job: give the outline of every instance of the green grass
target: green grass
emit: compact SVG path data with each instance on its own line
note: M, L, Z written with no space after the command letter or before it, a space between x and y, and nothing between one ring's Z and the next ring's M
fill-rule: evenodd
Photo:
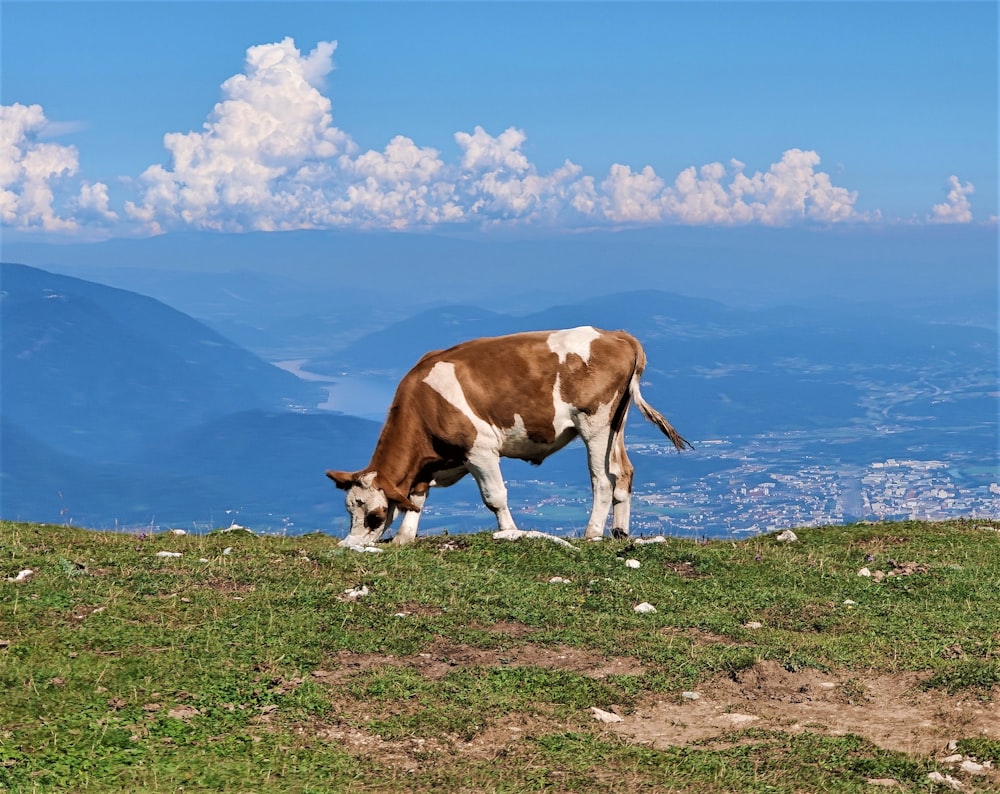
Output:
M90 532L62 527L0 522L0 791L251 791L255 792L402 791L871 791L867 778L893 777L908 791L930 791L934 758L884 750L857 736L746 730L722 740L660 749L623 739L592 719L590 706L626 713L768 660L791 669L920 675L925 691L992 702L1000 682L1000 535L977 522L903 523L798 529L799 542L788 544L766 535L739 542L674 540L637 547L627 541L577 542L573 551L545 541L497 542L489 534L421 539L416 545L372 555L343 551L330 536L258 537L241 531L179 537ZM546 659L565 652L631 659L631 670L599 677L568 664L508 662L527 647ZM996 737L958 736L959 752L999 764ZM856 575L861 567L893 571L893 563L918 562L927 570L878 582ZM363 584L370 594L353 602L343 592ZM26 567L36 571L26 582L5 581ZM652 615L632 611L643 600L657 606ZM966 791L989 790L969 777ZM627 556L642 562L638 570L624 567ZM179 558L157 557L162 550L182 552Z

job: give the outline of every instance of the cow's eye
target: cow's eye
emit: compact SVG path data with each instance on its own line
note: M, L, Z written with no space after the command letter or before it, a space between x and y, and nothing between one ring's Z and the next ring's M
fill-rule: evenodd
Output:
M379 528L383 521L383 516L376 512L366 514L364 521L365 527L371 530Z

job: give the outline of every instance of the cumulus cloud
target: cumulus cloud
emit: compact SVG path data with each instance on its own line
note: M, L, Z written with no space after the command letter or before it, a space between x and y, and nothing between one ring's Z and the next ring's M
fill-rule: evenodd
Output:
M974 192L974 185L970 183L962 184L957 176L953 175L948 180L950 188L945 202L933 206L930 220L935 223L968 223L972 221L971 204L968 197Z
M335 126L331 100L324 93L326 77L333 71L337 42L321 42L306 55L289 39L248 48L243 71L222 83L220 99L198 131L168 133L162 138L169 162L152 164L134 181L133 200L124 202L124 219L152 234L179 227L230 231L349 227L405 229L453 224L581 227L667 224L708 225L834 223L877 219L856 209L857 192L834 184L816 152L790 148L765 170L749 172L739 160L687 166L670 182L648 165L637 168L616 162L602 178L587 174L570 160L548 172L541 172L525 153L526 133L513 125L495 136L480 126L453 134L460 157L447 163L439 151L397 134L382 150L361 151L349 134ZM53 185L77 174L77 149L43 140L54 129L38 105L5 107L0 142L0 216L6 225L73 232L80 224L108 226L123 220L112 208L106 184L84 182L57 212ZM968 198L973 189L953 176L947 202L934 207L931 221L964 223L972 218Z
M65 217L54 208L55 198L54 185L77 173L79 166L77 148L42 140L53 132L41 106L16 104L0 107L0 219L4 224L15 229L72 232L80 228L77 219L71 216ZM99 208L103 199L103 215L108 218L107 187L101 183L92 184L84 182L80 188L80 194L69 202L82 208Z

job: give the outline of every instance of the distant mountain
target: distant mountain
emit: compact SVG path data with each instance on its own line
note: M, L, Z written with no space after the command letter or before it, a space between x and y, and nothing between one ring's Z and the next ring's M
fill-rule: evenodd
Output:
M246 410L274 410L292 405L315 405L320 398L316 389L253 355L193 319L153 299L141 295L16 264L0 265L3 418L57 451L97 461L117 460L149 443L152 438L167 435L223 415Z
M205 530L236 522L262 530L300 532L336 530L346 521L343 496L324 475L326 468L359 468L367 463L379 428L378 423L332 414L271 413L248 411L218 419L167 437L126 461L101 463L59 452L4 420L2 429L3 469L0 485L2 518L73 524L98 528L166 526Z
M901 310L891 311L875 305L837 303L828 307L742 310L713 301L648 290L612 294L516 317L466 306L447 306L430 309L358 339L345 349L310 361L306 368L335 376L343 372L383 376L391 386L428 350L444 348L473 337L588 324L606 328L624 328L637 336L647 349L646 396L682 427L702 437L839 426L864 420L871 408L865 402L866 386L874 381L906 380L912 370L925 366L940 371L953 370L957 378L996 359L996 332L987 328L930 321ZM958 404L941 406L938 411L959 411Z
M587 324L630 330L644 343L648 355L643 394L697 444L694 453L663 455L658 432L633 414L628 431L642 487L652 500L643 506L647 530L675 524L697 532L723 517L728 528L864 514L862 478L871 462L894 457L932 461L953 480L946 487L922 474L907 480L938 501L954 489L960 510L989 511L996 460L997 331L959 313L944 323L940 314L837 301L802 307L750 309L649 289L563 302L528 314L458 303L422 310L394 295L411 315L382 325L359 303L331 306L329 326L323 318L329 290L295 303L303 284L262 278L225 280L206 279L200 301L220 318L259 325L260 345L302 360L302 370L327 376L333 404L364 406L365 415L380 416L398 379L423 353L478 336ZM258 358L199 322L149 297L19 265L0 267L2 427L0 431L0 516L99 527L156 525L205 528L237 522L259 530L344 532L343 497L323 475L325 468L360 468L369 458L381 423L316 409L324 392ZM539 468L505 461L515 511L530 526L561 531L578 528L590 501L582 447L575 445ZM432 498L420 525L450 531L489 528L493 520L468 479ZM789 504L756 512L761 494L775 492ZM351 403L346 392L360 383L368 387ZM268 290L279 305L268 309Z
M323 394L313 386L265 362L201 324L155 300L133 293L20 265L4 264L1 270L2 428L0 432L0 516L45 521L70 521L90 526L139 525L159 521L180 525L225 523L234 518L263 527L328 528L343 513L342 500L324 476L326 467L359 467L367 463L379 424L332 413L309 413L295 406L319 404Z

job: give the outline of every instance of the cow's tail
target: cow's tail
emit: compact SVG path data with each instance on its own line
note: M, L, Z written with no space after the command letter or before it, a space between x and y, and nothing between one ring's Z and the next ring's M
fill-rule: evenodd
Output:
M629 392L632 401L638 408L645 419L658 427L670 440L678 450L693 449L693 445L680 435L665 417L643 399L640 389L640 379L646 363L644 352L640 346L637 351L636 364L629 386Z

